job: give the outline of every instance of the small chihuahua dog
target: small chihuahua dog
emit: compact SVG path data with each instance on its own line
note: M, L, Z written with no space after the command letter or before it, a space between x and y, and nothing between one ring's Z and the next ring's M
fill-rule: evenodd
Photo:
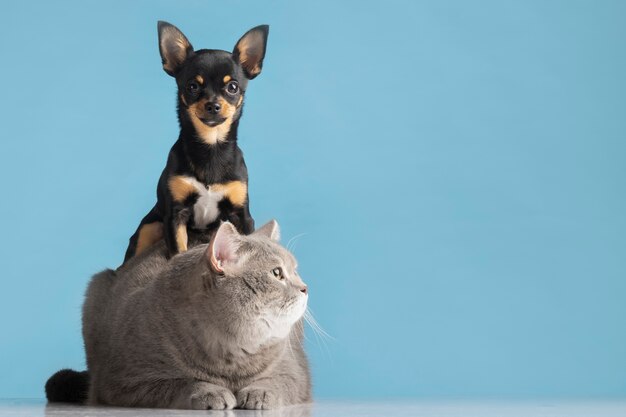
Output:
M230 221L242 234L250 234L254 229L254 222L249 212L248 195L248 175L242 152L237 143L237 130L248 82L260 74L266 49L269 26L262 25L249 30L237 43L232 53L220 50L194 49L183 33L173 25L160 21L158 25L159 48L165 72L175 78L178 88L177 94L180 135L170 151L167 162L158 182L156 204L142 220L135 234L131 237L124 262L164 237L169 257L187 249L188 228L201 231L214 229L221 221Z

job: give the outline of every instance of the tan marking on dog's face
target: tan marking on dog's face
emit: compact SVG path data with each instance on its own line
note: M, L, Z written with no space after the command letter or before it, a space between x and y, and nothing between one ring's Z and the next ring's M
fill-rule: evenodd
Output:
M174 176L169 179L168 183L168 187L172 196L173 200L177 202L182 203L191 195L198 192L197 191L194 186L183 176Z
M232 117L235 113L237 109L238 108L223 98L221 96L218 100L218 101L221 107L220 113L220 116L225 117L228 119L232 118Z
M187 111L198 136L200 138L207 144L212 145L218 142L223 142L226 138L230 130L237 107L220 97L217 102L222 106L218 116L225 118L225 121L219 125L214 127L207 126L200 118L205 111L205 106L208 100L206 99L202 99L192 104L188 107Z
M140 228L135 252L135 256L139 254L155 243L163 237L163 224L160 222L152 222L144 225Z
M187 103L185 99L183 94L180 94L180 96L181 100L186 107L187 105Z
M211 191L219 192L223 193L225 197L235 206L240 207L244 205L247 199L247 183L240 181L232 181L222 184L214 184L209 187Z
M202 76L201 75L197 75L195 78L196 81L201 85L205 84L204 83L204 80Z
M229 75L227 75L223 77L223 82L224 84L228 83L231 79L231 76Z
M243 95L240 95L238 100L236 108L237 107L238 109L241 105L243 100Z
M182 224L177 227L175 236L177 247L179 252L183 252L187 251L188 236L187 233L187 226L184 224Z

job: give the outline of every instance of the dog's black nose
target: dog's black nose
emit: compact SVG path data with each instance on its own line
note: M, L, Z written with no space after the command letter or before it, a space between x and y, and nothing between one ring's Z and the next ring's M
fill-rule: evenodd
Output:
M218 114L221 108L220 104L216 102L208 102L205 104L205 108L209 114Z

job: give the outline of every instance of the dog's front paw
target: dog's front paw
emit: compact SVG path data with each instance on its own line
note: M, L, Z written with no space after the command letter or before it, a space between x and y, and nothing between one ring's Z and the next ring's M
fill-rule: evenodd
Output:
M191 408L196 410L201 409L203 410L210 409L220 410L225 409L232 409L236 404L236 399L233 393L226 388L217 385L206 383L207 384L198 385L192 394L190 399L191 403Z
M245 409L273 409L281 406L283 402L279 393L273 390L264 388L254 387L248 387L241 390L236 394L237 400L237 407Z

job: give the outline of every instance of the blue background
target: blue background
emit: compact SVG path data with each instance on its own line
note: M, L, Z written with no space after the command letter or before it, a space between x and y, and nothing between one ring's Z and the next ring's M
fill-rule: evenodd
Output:
M155 184L177 134L174 81L162 71L157 48L156 21L163 18L179 26L197 48L231 49L246 29L265 22L272 26L263 74L250 84L239 137L250 171L251 210L259 225L274 216L281 222L285 242L302 233L294 249L311 290L310 304L319 322L334 339L319 340L310 331L308 344L318 398L435 398L626 397L626 33L624 1L588 1L272 2L146 1L126 2L2 2L0 32L0 187L1 191L0 397L42 397L44 380L60 367L84 368L79 316L83 292L91 273L120 263L130 234L155 200Z

